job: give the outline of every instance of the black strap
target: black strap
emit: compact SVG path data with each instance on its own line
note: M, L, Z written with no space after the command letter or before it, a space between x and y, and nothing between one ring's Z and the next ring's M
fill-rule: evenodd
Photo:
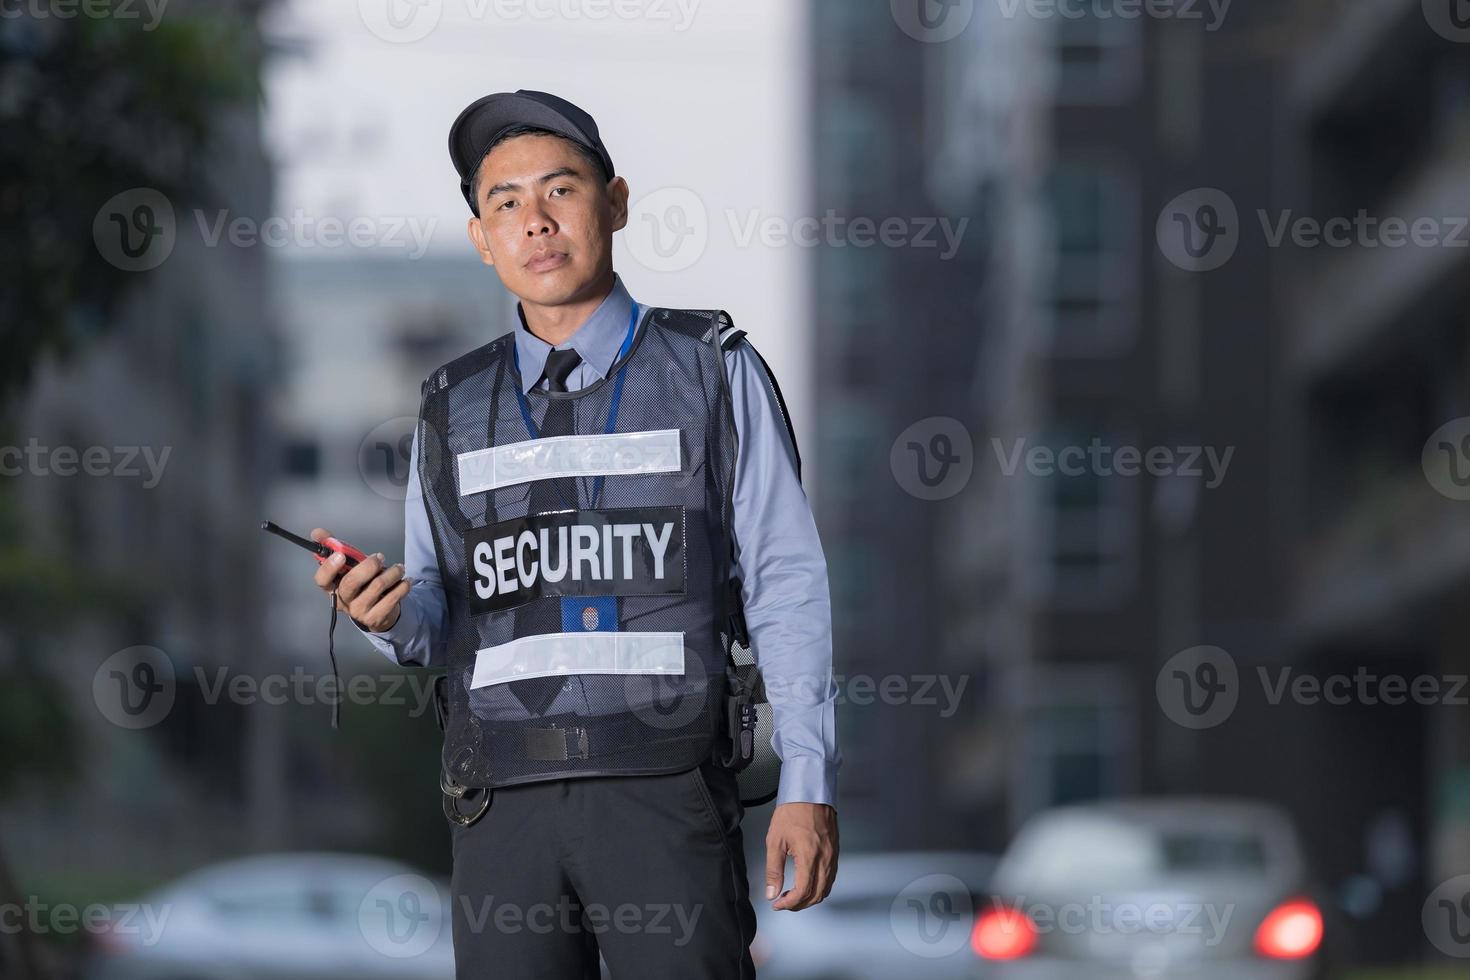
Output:
M338 616L337 595L335 589L330 593L331 611L329 625L329 635L328 650L333 672L334 684L334 698L332 706L332 717L331 722L333 730L340 730L340 708L342 696L341 683L334 651L334 636Z
M801 458L790 413L776 378L768 363L756 348L746 339L747 333L742 329L733 327L721 335L721 350L728 352L743 340L760 362L775 396L792 444L798 478L801 479Z

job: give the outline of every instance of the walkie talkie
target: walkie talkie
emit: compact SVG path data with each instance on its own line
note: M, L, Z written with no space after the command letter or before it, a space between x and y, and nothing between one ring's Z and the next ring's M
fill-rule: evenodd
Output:
M292 533L267 520L260 524L261 529L278 536L311 552L316 556L319 563L323 563L335 553L344 554L346 568L354 567L366 559L366 555L358 549L334 537L329 537L319 543Z
M367 557L362 551L334 537L328 537L321 542L316 542L288 531L267 520L260 524L261 529L278 536L312 553L320 564L325 563L332 555L341 553L344 557L344 571L355 567ZM338 611L336 594L334 590L331 597L332 602L328 646L337 692L332 708L332 728L340 729L341 684L335 659L334 636Z

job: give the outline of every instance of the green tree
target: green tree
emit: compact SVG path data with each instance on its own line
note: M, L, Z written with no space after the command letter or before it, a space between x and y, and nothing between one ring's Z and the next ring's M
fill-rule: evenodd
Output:
M229 11L190 16L177 1L152 25L137 17L21 15L27 6L0 20L0 253L0 317L5 355L0 361L0 406L12 406L41 356L51 350L63 356L106 327L130 286L148 274L121 271L106 261L94 245L91 228L99 207L118 192L147 186L180 203L207 197L206 168L219 120L227 111L259 100L259 52L253 23L258 4L241 4ZM102 0L103 9L113 10L116 0Z

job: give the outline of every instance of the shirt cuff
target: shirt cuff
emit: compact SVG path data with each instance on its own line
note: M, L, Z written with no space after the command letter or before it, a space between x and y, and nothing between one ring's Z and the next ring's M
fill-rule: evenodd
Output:
M384 655L396 663L402 664L397 651L404 649L417 631L417 610L413 604L405 602L400 604L400 616L393 626L383 632L373 632L368 630L360 623L354 619L352 621L362 634Z
M837 766L817 756L795 756L782 762L777 796L775 802L777 806L787 803L802 802L835 806L835 789Z

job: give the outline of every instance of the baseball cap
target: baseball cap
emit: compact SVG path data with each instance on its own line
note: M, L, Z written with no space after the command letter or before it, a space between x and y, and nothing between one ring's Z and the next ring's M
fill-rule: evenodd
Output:
M496 93L480 98L465 108L452 124L449 135L449 152L460 178L461 190L472 211L479 214L470 189L471 180L495 139L508 128L518 125L530 125L562 135L592 150L602 162L606 180L616 175L613 163L600 138L597 125L591 115L569 101L548 93L522 89L512 93Z

